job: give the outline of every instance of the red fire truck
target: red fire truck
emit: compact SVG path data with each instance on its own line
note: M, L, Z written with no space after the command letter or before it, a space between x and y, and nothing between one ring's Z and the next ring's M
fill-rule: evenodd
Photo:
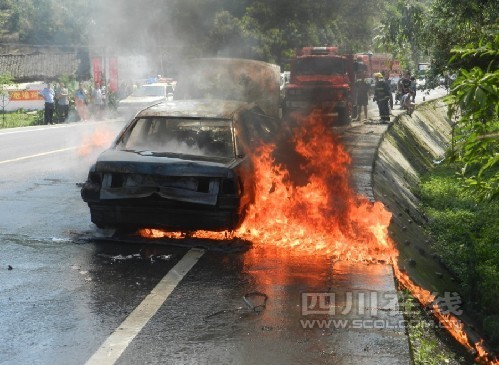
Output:
M367 73L366 77L371 77L375 73L381 72L385 70L390 72L390 78L399 77L402 72L401 64L398 60L393 58L392 54L380 53L361 53L354 56L356 60L360 60L366 65L367 69Z
M317 108L335 125L346 125L351 121L353 90L357 72L366 69L363 64L354 59L354 55L340 55L337 47L305 47L297 51L296 57L291 60L290 79L289 83L286 87L285 96L283 103L283 115L288 116L295 111L306 113Z

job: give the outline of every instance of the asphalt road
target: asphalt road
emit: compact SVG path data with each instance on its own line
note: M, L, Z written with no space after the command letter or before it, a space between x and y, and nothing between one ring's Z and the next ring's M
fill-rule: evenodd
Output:
M396 325L403 319L393 298L395 292L391 266L332 263L329 257L300 255L271 247L255 249L235 244L228 249L222 244L203 242L203 249L196 248L200 243L130 243L105 240L113 232L99 230L91 223L87 206L80 198L79 183L84 181L90 165L121 128L122 121L81 123L0 130L0 312L0 364L344 364L410 364L409 349L404 329ZM335 322L330 320L348 320L347 327ZM360 320L357 326L351 326L354 319Z

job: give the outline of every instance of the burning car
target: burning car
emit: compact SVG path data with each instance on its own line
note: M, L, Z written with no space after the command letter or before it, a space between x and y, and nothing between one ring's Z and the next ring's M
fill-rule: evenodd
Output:
M256 104L236 101L212 100L181 100L163 102L140 111L121 131L110 148L102 153L90 169L87 180L81 190L81 196L90 208L91 221L99 227L132 229L143 228L157 228L175 231L209 230L214 231L233 230L242 223L247 209L254 199L254 180L252 163L248 152L258 141L271 135L275 121L266 115Z

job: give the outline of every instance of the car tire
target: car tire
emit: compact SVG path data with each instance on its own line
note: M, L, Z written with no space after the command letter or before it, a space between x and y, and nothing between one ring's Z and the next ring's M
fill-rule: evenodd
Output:
M350 124L351 120L350 114L347 108L345 107L337 107L336 110L338 114L336 125L337 126L346 126Z

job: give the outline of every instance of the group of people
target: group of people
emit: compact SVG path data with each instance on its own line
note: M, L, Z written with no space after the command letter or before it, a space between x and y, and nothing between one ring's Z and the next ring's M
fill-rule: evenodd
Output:
M373 101L377 102L381 123L390 123L391 108L393 110L394 100L388 71L383 71L380 73L374 73L373 76L375 81L373 93ZM414 77L411 77L410 71L406 71L403 77L400 77L397 86L396 102L400 101L401 108L407 108L408 103L414 102L416 93L416 86ZM364 113L364 119L368 119L367 107L371 90L371 85L366 82L364 74L355 84L356 100L356 120L361 120L361 114Z
M408 70L403 77L401 77L398 83L397 91L396 96L396 102L400 102L401 108L407 108L407 104L412 101L415 102L416 90L417 88L415 76L414 78Z
M75 108L81 121L85 121L89 119L91 112L97 120L101 120L104 115L107 100L106 99L106 95L99 83L96 83L94 87L89 90L86 90L83 84L80 81L78 88L74 94L74 100Z
M63 123L68 119L71 101L69 89L63 83L59 83L55 89L53 87L51 83L47 83L46 87L38 93L44 100L44 124L51 125L49 124ZM80 82L73 95L75 109L80 120L85 121L89 119L92 112L96 119L102 119L106 105L106 96L100 85L97 82L94 87L89 90L85 88L83 83ZM91 104L91 110L88 108Z

